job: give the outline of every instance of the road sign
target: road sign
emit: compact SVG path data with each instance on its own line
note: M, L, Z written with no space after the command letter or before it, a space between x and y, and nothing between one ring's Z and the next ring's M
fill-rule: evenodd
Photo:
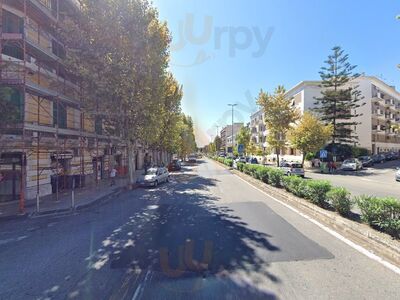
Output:
M326 150L320 150L320 158L327 158L328 156L328 151Z
M244 145L243 144L239 144L238 147L238 151L241 155L244 151Z

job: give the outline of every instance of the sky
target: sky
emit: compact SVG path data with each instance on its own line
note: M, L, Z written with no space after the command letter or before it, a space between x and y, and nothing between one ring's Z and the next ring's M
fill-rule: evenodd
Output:
M256 99L260 89L271 92L279 85L284 85L287 90L303 80L319 80L318 72L334 46L340 45L349 56L349 62L357 67L357 72L377 77L400 90L400 71L397 67L400 62L400 20L396 20L396 16L400 14L400 2L396 0L338 0L332 1L322 0L152 0L159 11L160 19L167 22L172 35L171 56L170 68L179 82L183 85L184 94L182 105L184 113L191 115L195 125L196 141L200 147L208 143L216 136L217 128L231 123L231 108L227 105L231 103L238 104L234 111L234 121L247 123L250 119L251 113L257 110Z

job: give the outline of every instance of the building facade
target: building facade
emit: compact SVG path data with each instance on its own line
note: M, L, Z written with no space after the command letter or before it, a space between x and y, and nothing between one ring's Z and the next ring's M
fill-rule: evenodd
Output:
M11 124L3 124L0 133L0 170L3 178L0 187L0 201L20 200L20 207L25 200L47 195L71 188L73 183L77 187L90 185L108 177L110 168L115 167L120 175L127 174L127 147L119 137L109 133L102 120L94 113L81 110L81 90L78 79L67 72L62 62L66 54L62 43L53 29L61 19L64 13L79 13L78 1L68 0L0 0L1 23L0 34L1 65L0 78L0 88L4 99L15 105L16 121Z
M359 108L354 112L362 115L354 119L359 125L354 126L353 130L358 139L354 146L362 147L367 149L373 154L391 151L400 152L400 132L394 128L400 125L400 93L392 86L373 76L360 76L348 84L357 88L361 93L362 101L366 104ZM287 96L292 98L293 104L302 112L312 110L315 106L315 97L321 97L321 81L303 81L288 91Z
M244 125L243 123L234 123L233 126L233 133L232 130L232 125L228 125L222 128L220 132L221 142L221 148L226 152L231 152L232 146L237 148L236 136L239 131Z
M262 109L261 109L251 115L250 118L250 122L251 142L252 142L256 145L264 152L267 150L267 145L266 138L268 133L267 130L264 120L264 113Z

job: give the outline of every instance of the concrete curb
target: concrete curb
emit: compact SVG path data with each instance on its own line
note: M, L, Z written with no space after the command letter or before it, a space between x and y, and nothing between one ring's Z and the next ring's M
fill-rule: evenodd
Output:
M21 220L26 219L30 216L29 215L28 213L23 213L25 214L20 214L5 216L0 216L0 223L3 222L15 220Z
M393 264L400 267L400 241L394 239L388 235L378 231L370 227L366 224L356 222L341 216L335 212L323 209L311 203L304 199L295 196L287 192L283 189L276 188L266 184L246 174L215 161L216 163L263 191L308 215L353 241L371 252L376 254L384 258Z

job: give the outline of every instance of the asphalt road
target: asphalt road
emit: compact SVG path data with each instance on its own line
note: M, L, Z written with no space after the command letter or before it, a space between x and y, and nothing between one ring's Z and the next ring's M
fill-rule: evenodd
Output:
M43 218L0 223L0 299L205 299L400 299L400 277L377 262L368 258L329 234L301 216L265 195L214 162L204 161L173 176L171 182L155 188L140 189L129 192L103 205L71 216Z
M396 167L400 167L400 161L390 161L382 164L378 164L372 167L361 170L356 172L352 171L340 171L335 174L325 174L306 172L307 177L315 179L325 179L331 181L332 184L336 186L341 186L346 188L355 196L364 194L382 197L388 196L398 198L400 201L400 182L395 182L395 177Z

